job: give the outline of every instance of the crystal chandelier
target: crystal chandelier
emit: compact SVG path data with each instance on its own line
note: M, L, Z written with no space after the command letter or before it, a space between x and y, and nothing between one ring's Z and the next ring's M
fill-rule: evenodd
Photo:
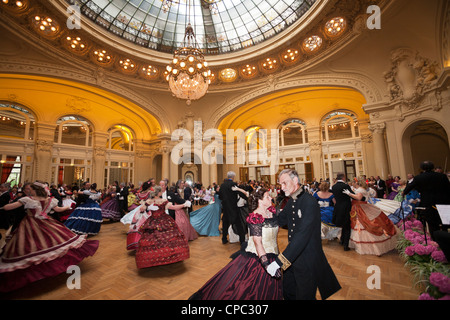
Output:
M186 99L186 103L190 105L192 100L196 100L202 98L206 93L210 82L211 72L207 67L207 64L201 51L197 48L197 44L191 24L189 22L185 32L184 43L184 47L175 51L172 61L166 68L166 80L168 81L170 89L177 98Z

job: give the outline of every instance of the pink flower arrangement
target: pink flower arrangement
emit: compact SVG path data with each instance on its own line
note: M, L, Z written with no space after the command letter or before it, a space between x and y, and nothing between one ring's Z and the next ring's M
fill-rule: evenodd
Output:
M429 279L431 285L432 285L438 288L441 293L446 294L450 294L450 277L438 272L432 272Z

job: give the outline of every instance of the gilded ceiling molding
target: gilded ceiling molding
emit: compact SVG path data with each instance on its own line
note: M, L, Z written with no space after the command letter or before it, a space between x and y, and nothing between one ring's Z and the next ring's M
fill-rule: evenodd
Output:
M276 84L273 89L273 92L295 88L308 87L343 87L353 89L361 93L369 104L373 104L382 101L382 95L380 91L373 82L373 81L368 78L358 74L346 73L339 74L322 74L314 75L314 77L308 76L304 76L297 79L293 79L282 81L275 81ZM224 104L220 109L220 111L207 121L206 128L217 128L224 117L230 113L254 99L267 95L269 93L267 85L262 84L257 88L241 95L237 98Z

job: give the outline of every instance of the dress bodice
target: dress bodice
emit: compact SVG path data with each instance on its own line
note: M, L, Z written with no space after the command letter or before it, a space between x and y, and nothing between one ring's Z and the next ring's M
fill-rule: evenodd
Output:
M163 202L158 204L159 203L153 203L153 205L158 207L159 208L155 210L151 210L153 216L159 216L165 214L165 208L168 202L167 200Z
M268 218L264 219L259 215L263 219L263 223L253 224L249 224L250 231L250 235L247 246L245 251L253 253L257 255L256 247L252 236L262 236L262 244L266 253L270 253L277 254L279 253L277 242L278 228L278 221L276 217L272 218Z
M48 218L48 213L58 204L58 200L57 199L52 197L42 201L37 200L30 197L24 197L17 200L20 202L24 205L24 207L27 211L28 215L31 215L35 217L42 218Z

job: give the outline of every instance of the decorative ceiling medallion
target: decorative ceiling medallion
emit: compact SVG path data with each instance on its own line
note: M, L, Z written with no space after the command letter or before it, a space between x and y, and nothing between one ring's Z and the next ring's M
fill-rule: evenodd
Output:
M261 70L265 73L272 73L278 70L280 65L279 59L270 57L263 60L259 63L260 69Z
M324 29L326 35L331 38L337 37L341 35L345 30L347 25L346 20L342 17L334 17L334 18L326 22Z
M226 68L219 71L219 79L224 82L232 82L236 80L238 76L238 73L236 69L232 68Z
M75 34L70 34L61 39L62 40L63 46L68 50L78 55L82 56L86 55L89 51L90 46L89 45L87 41L83 39L79 36Z
M301 57L299 49L289 48L281 53L280 55L280 59L283 64L287 65L291 65L296 63L300 58Z
M1 0L1 7L11 13L20 15L27 11L29 8L29 0L23 0L19 1L13 0Z
M258 69L255 65L247 64L245 65L240 67L239 70L239 74L245 79L250 79L255 77L258 73Z
M138 67L137 66L135 62L128 58L126 59L120 59L118 62L118 66L120 71L127 74L132 74L136 72Z
M303 40L302 46L303 50L307 53L312 53L318 51L322 45L323 41L321 37L316 35L313 35Z
M37 14L32 17L32 23L31 23L34 30L41 35L49 39L56 39L59 35L60 30L60 26L59 23L52 18L46 15L41 14Z
M155 67L157 66L150 65L146 65L139 68L139 75L144 78L150 80L155 80L159 77L160 73L159 68Z
M96 49L91 52L91 60L97 64L102 66L105 67L111 67L113 64L114 60L114 56L113 56L107 51L103 49Z

